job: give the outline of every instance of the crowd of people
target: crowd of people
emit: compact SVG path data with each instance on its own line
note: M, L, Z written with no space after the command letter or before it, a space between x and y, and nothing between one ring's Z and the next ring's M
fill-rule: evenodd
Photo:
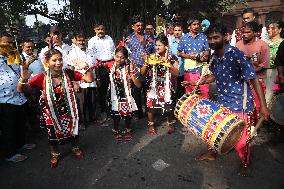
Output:
M87 41L83 31L73 32L72 46L62 43L62 32L57 25L51 26L49 39L47 46L35 53L35 43L30 39L24 39L21 44L20 63L15 63L11 57L18 55L13 48L14 41L13 36L6 32L1 32L0 37L0 114L1 148L7 161L19 162L28 158L20 151L34 148L36 144L26 144L27 122L34 130L39 127L46 128L51 152L50 167L56 167L60 159L59 145L68 143L72 143L72 152L76 158L81 159L85 156L78 143L78 132L86 129L90 123L97 122L101 125L107 124L109 120L113 119L113 135L115 141L131 141L133 132L131 125L132 118L136 120L146 116L148 133L152 135L157 135L157 124L154 116L161 115L167 117L168 135L176 131L176 120L173 114L177 100L186 93L197 92L203 98L213 98L209 91L211 83L216 82L214 101L226 107L246 121L246 127L235 147L243 166L243 175L247 176L250 163L250 148L247 142L249 137L248 131L251 125L255 125L261 114L267 121L270 113L267 107L275 93L279 93L283 87L284 80L283 67L284 62L283 39L284 25L282 21L272 21L265 27L260 26L255 20L255 15L252 9L244 9L243 14L243 26L234 30L232 34L220 23L214 23L202 30L200 19L190 18L187 23L187 28L183 28L183 24L177 22L169 24L163 33L156 35L152 24L144 25L140 16L133 16L131 23L133 32L116 46L111 36L106 35L106 29L103 23L95 23L94 28L95 35ZM198 160L215 160L217 152L209 147L207 152L197 157ZM125 127L121 128L119 122L123 118Z

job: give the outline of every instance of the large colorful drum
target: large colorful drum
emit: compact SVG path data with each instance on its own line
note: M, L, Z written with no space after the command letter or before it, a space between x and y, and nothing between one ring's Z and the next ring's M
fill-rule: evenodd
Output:
M219 154L223 154L231 150L239 139L245 127L245 121L241 119L235 114L228 109L209 100L201 98L197 95L184 94L179 100L176 106L174 114L183 125L191 130L194 135L200 138L212 148L216 150Z

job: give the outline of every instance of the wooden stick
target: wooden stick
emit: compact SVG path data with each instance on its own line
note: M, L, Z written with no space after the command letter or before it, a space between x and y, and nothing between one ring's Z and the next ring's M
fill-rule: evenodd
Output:
M264 117L263 116L261 117L260 118L257 123L251 135L252 138L260 127L261 127L263 122L264 122Z

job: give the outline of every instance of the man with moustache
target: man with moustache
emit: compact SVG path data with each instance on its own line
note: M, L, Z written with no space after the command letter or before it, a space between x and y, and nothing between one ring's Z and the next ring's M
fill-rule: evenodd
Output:
M206 35L201 32L199 32L200 30L200 22L199 20L195 18L191 18L188 22L189 27L188 25L189 32L181 37L178 47L178 50L177 55L182 58L184 59L184 81L191 81L195 82L199 80L204 69L203 64L202 62L207 60L208 54L208 49L209 51L208 43ZM205 98L209 98L209 84L199 85L199 91L201 96ZM185 87L186 93L191 93L194 89L194 87L190 86Z
M143 56L148 55L149 55L155 52L155 48L154 41L149 35L143 33L143 23L142 19L139 15L135 15L132 20L131 23L133 31L133 33L128 36L126 40L126 46L129 50L130 58L138 68L141 68L144 64L144 60ZM142 83L142 88L133 87L133 93L132 93L136 103L138 110L137 114L138 118L140 118L144 117L144 114L142 108L142 95L143 85ZM144 90L143 93L145 94Z
M30 66L29 65L29 70L31 73L31 78L40 73L45 72L44 67L41 61L39 60L37 55L33 52L35 47L34 44L33 40L29 39L24 39L22 42L22 48L23 50L21 56L22 61L28 61ZM38 116L39 108L39 103L38 103L40 95L41 94L39 89L32 89L31 91L31 95L28 99L28 111L27 118L29 123L31 127L34 131L39 131L39 120Z
M235 46L238 41L242 40L243 36L244 25L234 30L232 35L230 44L233 46ZM255 21L255 13L252 8L247 8L243 10L242 15L243 20L243 24L245 24L252 21ZM255 33L255 36L260 39L264 40L264 41L268 39L268 35L267 32L266 27L262 27L261 30Z
M242 163L242 167L241 176L248 176L249 172L250 158L250 147L248 143L249 136L247 131L250 123L249 120L249 114L253 109L253 94L249 86L245 91L245 86L249 81L257 95L260 102L260 112L267 121L269 117L269 112L266 105L264 94L257 78L256 74L252 65L242 51L226 43L227 28L220 24L214 24L209 27L207 32L209 47L214 50L212 64L211 62L210 69L213 75L208 75L202 79L201 84L210 83L216 80L217 92L218 94L217 99L217 103L226 107L246 121L246 127L242 134L242 135L238 142L236 143L235 148ZM207 153L203 154L196 158L198 160L215 160L217 153L212 149L208 149ZM247 100L246 107L243 107L244 96L247 96ZM196 83L188 82L185 85L196 85Z
M88 42L88 49L92 50L94 52L94 56L97 60L98 67L97 72L97 79L98 89L99 95L100 109L102 113L100 117L101 124L102 123L103 123L107 120L109 115L107 113L107 93L109 85L109 74L108 65L111 64L114 58L113 55L115 48L115 46L113 40L110 36L106 35L106 30L104 24L100 22L99 22L94 25L95 36L91 38Z
M183 29L181 24L179 23L174 23L173 27L174 33L174 39L172 39L170 49L170 53L174 55L178 58L179 66L179 75L177 79L177 88L176 97L179 98L184 94L184 88L181 84L184 78L184 60L180 57L177 56L178 48L179 43L181 38L183 35Z
M266 89L266 85L265 87L264 79L266 76L266 68L269 68L270 54L269 46L262 40L257 38L258 37L254 35L258 32L259 28L259 25L254 21L250 21L252 22L249 22L244 25L243 34L243 39L236 44L236 47L242 51L243 51L245 55L251 62L257 75L258 80L261 85L262 89L265 95ZM260 105L259 100L255 91L256 90L252 90L253 92L254 100L256 107L252 117L254 124L255 124L258 119L260 111Z
M82 82L79 82L79 88L75 90L76 94L77 99L78 97L79 103L79 129L81 130L85 130L87 125L88 125L88 121L91 122L95 120L96 102L95 103L96 97L96 83L94 82L88 83L84 82L80 81ZM94 53L92 49L87 49L85 39L83 32L76 32L78 33L74 33L75 40L73 41L75 42L74 46L68 55L68 58L70 62L69 64L77 71L83 74L84 74L86 70L78 70L77 63L79 62L83 62L88 63L89 67L93 66L96 62L96 59ZM88 111L88 115L87 117L87 113Z

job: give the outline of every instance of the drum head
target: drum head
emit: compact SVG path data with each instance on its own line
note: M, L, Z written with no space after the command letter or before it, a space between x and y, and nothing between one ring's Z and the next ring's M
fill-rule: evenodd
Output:
M234 147L236 143L240 138L244 129L245 129L246 124L244 120L239 120L241 121L237 122L227 131L226 136L224 136L224 140L221 144L221 149L218 150L220 154L223 154L228 152Z
M283 125L284 127L284 118L283 114L284 110L284 94L280 94L282 95L277 96L271 107L271 114L270 116L273 121L280 125Z

